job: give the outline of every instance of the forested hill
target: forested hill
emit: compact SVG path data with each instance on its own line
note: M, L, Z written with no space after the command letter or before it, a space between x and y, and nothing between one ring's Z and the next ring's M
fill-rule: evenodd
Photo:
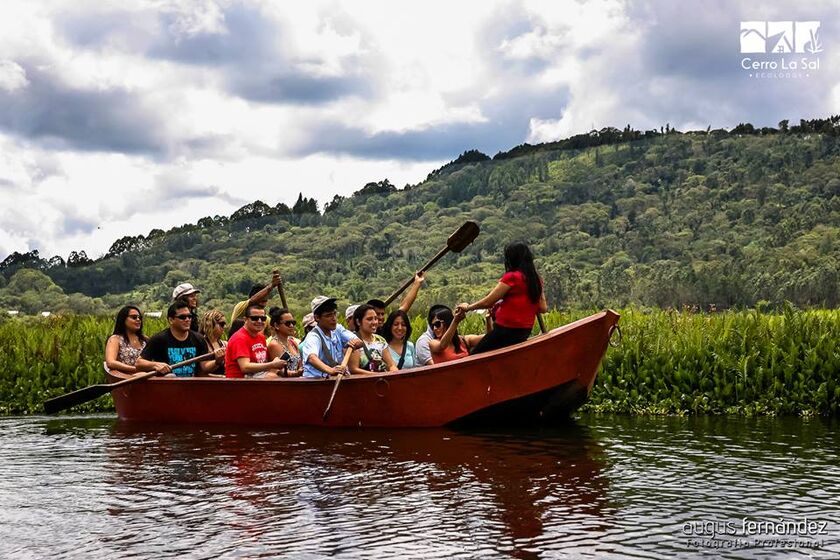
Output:
M299 312L316 293L335 294L345 303L386 296L445 244L446 237L468 218L481 224L481 236L461 254L447 256L431 272L418 304L422 309L434 301L453 303L485 293L500 277L502 247L511 240L525 240L533 246L551 306L697 305L736 306L777 305L787 300L799 305L837 307L840 289L840 119L836 118L759 130L745 124L733 129L687 133L606 129L552 144L521 146L491 159L473 150L431 174L423 183L398 190L387 181L369 184L349 198L336 197L320 214L313 200L301 197L293 208L255 201L228 217L206 217L196 224L118 240L105 257L92 262L82 253L43 261L36 252L10 255L0 266L0 308L34 312L42 310L108 311L130 300L148 309L163 309L177 283L188 280L202 289L202 308L227 308L254 284L268 281L271 269L280 269L287 283L287 294Z

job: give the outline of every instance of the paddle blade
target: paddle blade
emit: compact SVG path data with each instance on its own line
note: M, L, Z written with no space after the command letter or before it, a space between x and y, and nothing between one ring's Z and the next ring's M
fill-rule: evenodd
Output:
M72 407L95 399L109 392L112 388L107 385L93 385L88 387L50 399L44 402L44 411L48 414L53 414Z
M460 252L476 239L481 230L475 221L467 221L455 232L447 238L447 245L448 249L454 252Z

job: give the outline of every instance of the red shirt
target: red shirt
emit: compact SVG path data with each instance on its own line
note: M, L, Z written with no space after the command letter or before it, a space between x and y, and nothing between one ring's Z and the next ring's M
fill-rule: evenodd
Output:
M243 378L244 375L236 359L243 357L248 357L251 363L265 363L267 360L267 349L265 336L260 332L253 336L243 327L236 332L230 339L226 348L225 357L225 376L229 378Z
M529 298L525 275L519 271L511 271L505 273L499 281L511 287L502 299L501 304L496 312L495 321L498 325L509 328L532 328L539 309L539 300L533 303Z

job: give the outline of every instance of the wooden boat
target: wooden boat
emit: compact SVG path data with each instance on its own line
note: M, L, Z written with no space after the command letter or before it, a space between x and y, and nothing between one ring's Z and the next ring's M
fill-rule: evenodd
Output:
M290 379L154 378L115 389L112 394L120 420L173 423L221 423L363 427L430 427L456 424L517 423L565 416L585 402L593 386L597 371L619 317L614 311L607 310L558 328L517 345L447 363L389 373L355 375L345 378L340 384L328 417L324 420L323 415L336 381L332 379ZM115 382L129 377L117 372L108 372L108 382Z

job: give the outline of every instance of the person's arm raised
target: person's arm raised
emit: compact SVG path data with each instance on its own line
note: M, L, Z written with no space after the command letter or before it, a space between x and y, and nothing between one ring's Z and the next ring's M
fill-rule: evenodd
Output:
M432 353L438 353L448 348L457 332L458 325L464 317L464 312L456 312L452 322L440 339L434 339L430 340L429 346Z
M414 281L408 291L399 308L398 309L407 313L415 301L420 288L425 280L425 273L421 271L415 274Z

